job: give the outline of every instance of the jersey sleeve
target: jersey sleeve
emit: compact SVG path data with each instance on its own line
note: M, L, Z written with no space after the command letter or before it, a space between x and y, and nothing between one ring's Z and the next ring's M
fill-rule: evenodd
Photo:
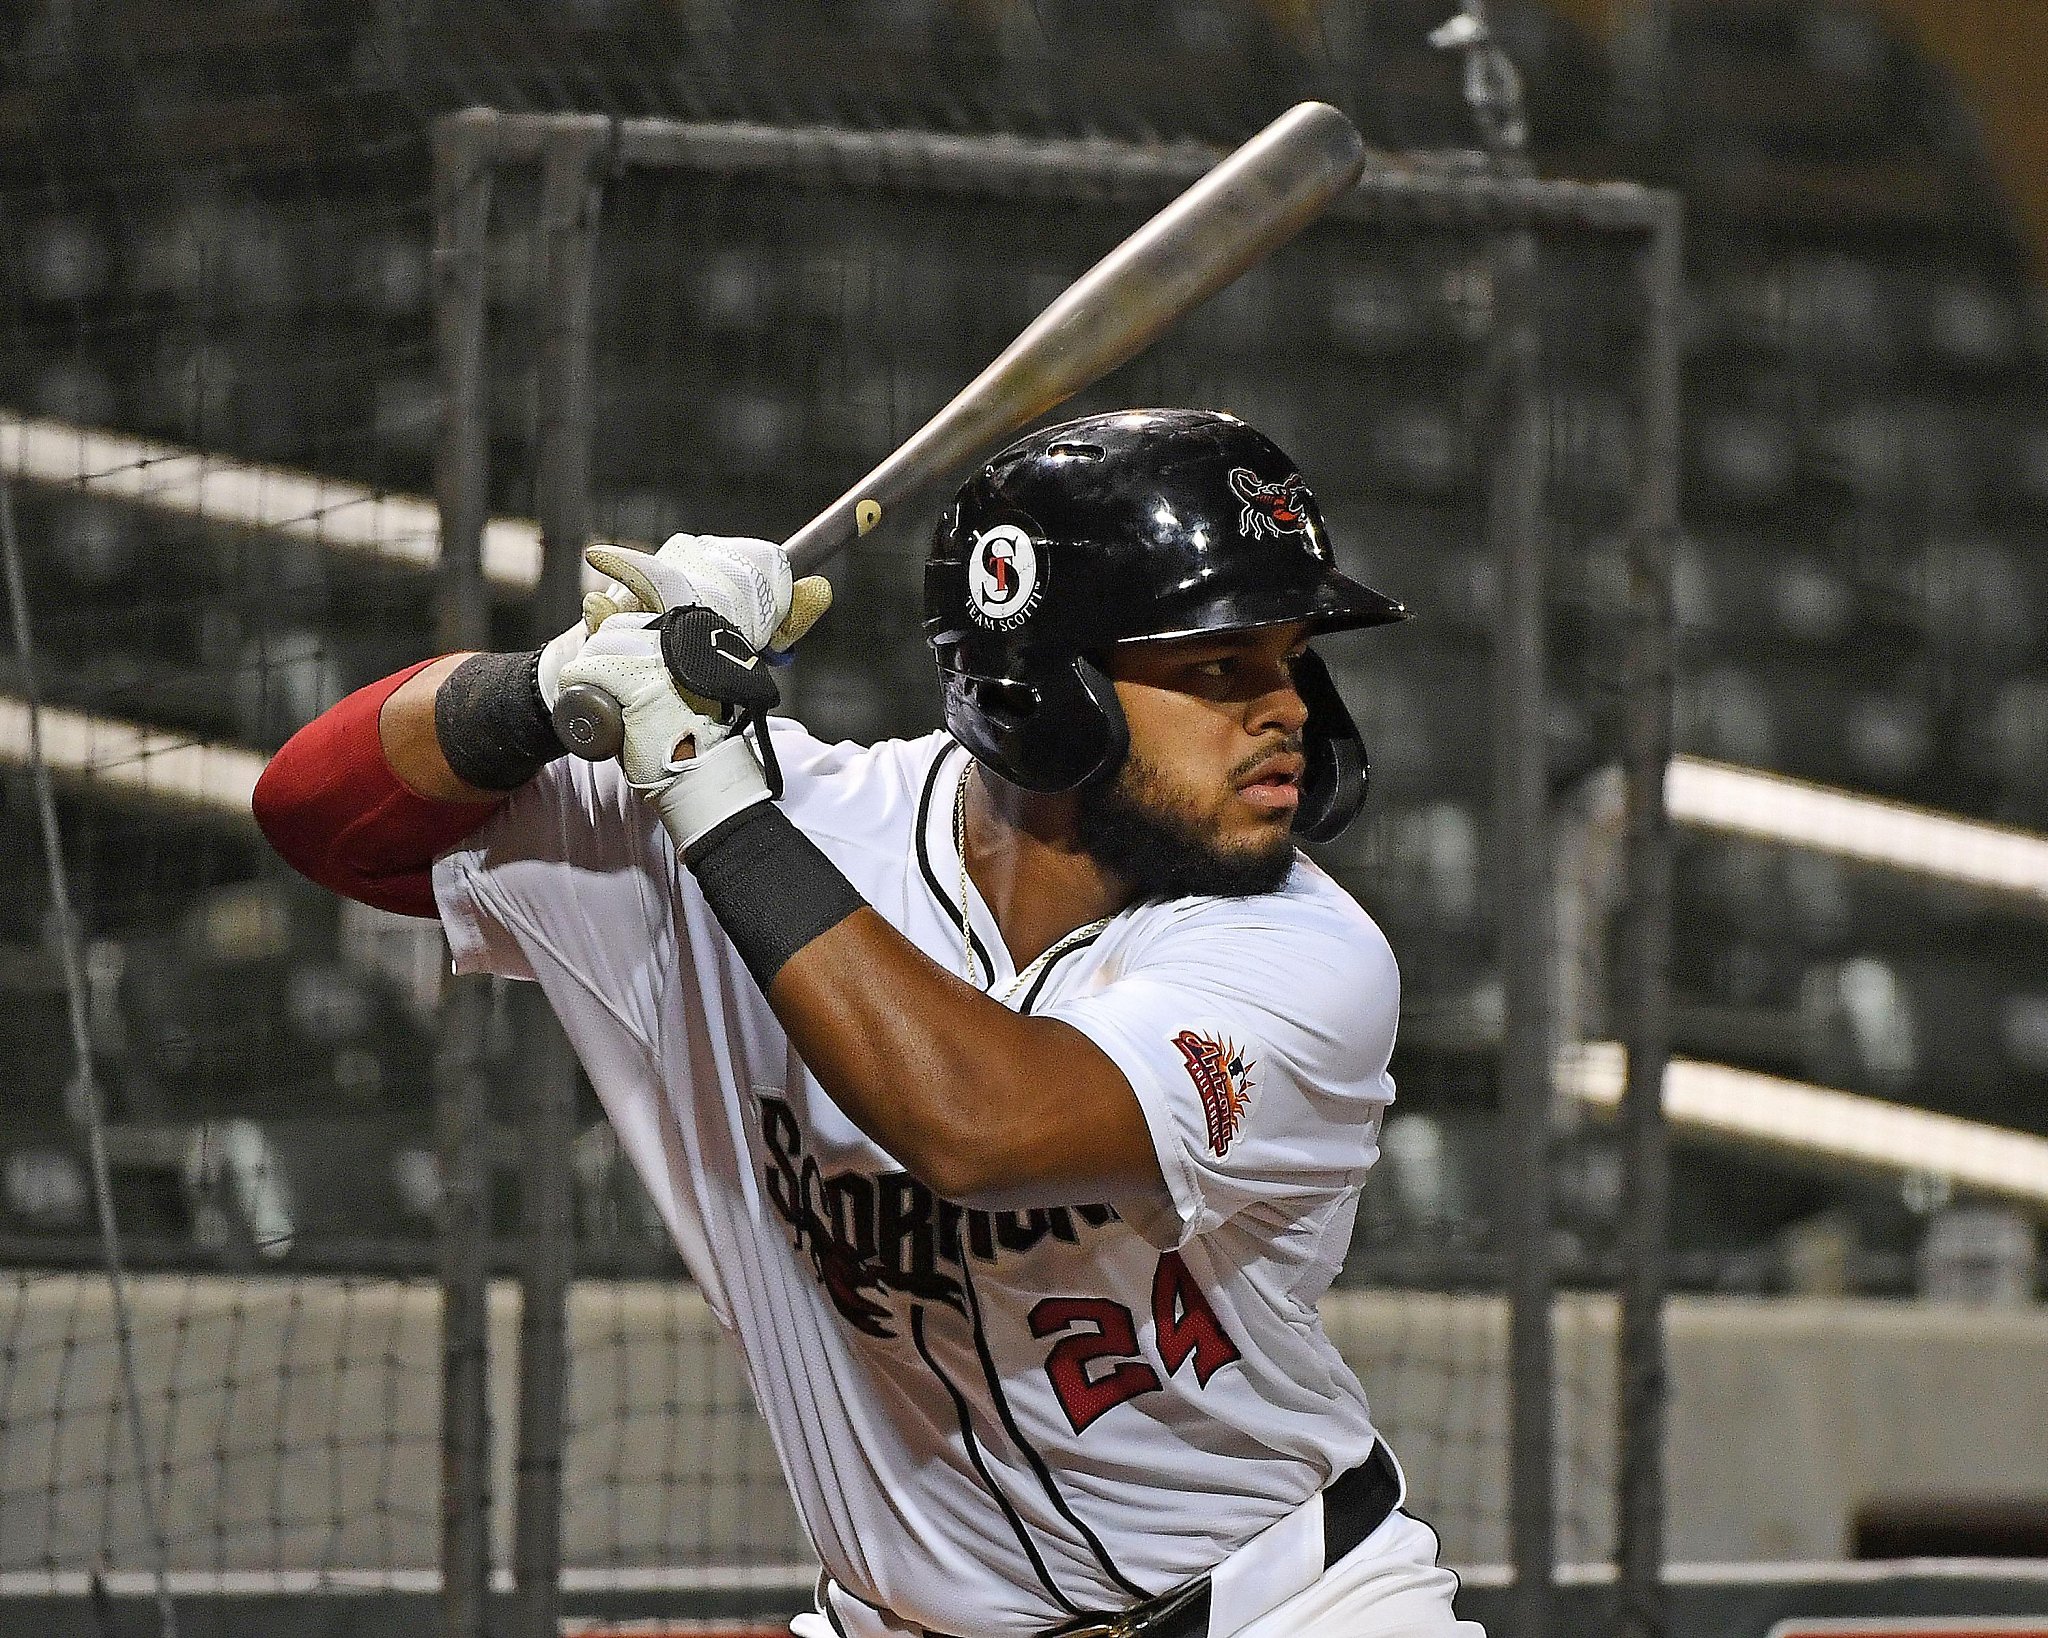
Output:
M432 872L436 901L458 973L486 972L517 979L539 978L543 967L575 982L647 1039L651 1038L658 976L652 957L656 949L671 948L670 862L654 816L625 782L616 766L565 758L554 762L515 794L467 843L441 856Z
M463 845L441 856L432 871L436 903L452 950L454 971L573 983L646 1042L653 1040L660 993L690 953L675 908L678 896L696 892L653 808L627 784L617 764L559 758L518 791ZM854 748L824 745L791 720L774 719L775 746L792 794L837 770Z
M1381 1116L1395 1093L1387 1069L1399 1012L1398 970L1383 934L1361 911L1279 895L1264 899L1200 901L1158 935L1104 986L1045 1009L1089 1037L1121 1069L1143 1109L1170 1198L1170 1215L1134 1205L1125 1217L1154 1243L1169 1249L1262 1205L1298 1213L1357 1184L1377 1157Z

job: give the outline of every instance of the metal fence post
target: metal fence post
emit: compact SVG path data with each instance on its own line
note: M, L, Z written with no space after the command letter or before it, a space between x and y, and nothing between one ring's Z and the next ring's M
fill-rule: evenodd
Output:
M488 110L474 109L440 119L434 130L433 157L435 335L441 405L436 480L441 530L437 596L437 642L445 650L479 646L489 641L490 604L482 563L482 537L489 510L486 302L487 238L493 191L493 162L498 115Z
M564 1419L567 1377L566 1304L573 1255L573 1226L569 1176L575 1112L576 1068L567 1040L544 1006L526 1008L524 1038L527 1090L522 1149L521 1311L514 1570L519 1638L556 1638L559 1629ZM535 607L536 640L544 640L576 619L580 603L582 556L590 528L589 472L592 429L592 284L605 160L612 146L610 121L593 117L564 120L548 132L543 145L538 249L544 306L538 378L537 500L544 556Z
M538 253L542 309L538 380L539 409L536 451L536 503L542 535L543 561L536 597L536 637L545 641L575 617L581 603L582 557L589 531L592 418L592 291L604 177L614 148L613 122L601 116L565 116L550 127L543 140Z
M1621 1108L1625 1152L1622 1236L1632 1251L1623 1271L1617 1341L1617 1554L1619 1574L1615 1629L1618 1638L1661 1638L1668 1627L1662 1583L1665 1512L1664 1434L1667 1387L1663 1309L1667 1283L1668 1146L1661 1091L1669 1049L1668 978L1671 932L1672 838L1663 785L1672 749L1673 646L1672 561L1678 525L1679 305L1682 294L1683 206L1675 196L1662 195L1638 263L1646 307L1646 339L1638 388L1642 434L1629 552L1630 608L1624 691L1628 706L1624 729L1625 899L1619 934L1620 1024L1628 1061Z
M1498 942L1504 1010L1500 1081L1504 1157L1509 1168L1502 1227L1508 1259L1509 1341L1510 1556L1515 1575L1513 1638L1545 1638L1553 1568L1555 1495L1553 1288L1549 1222L1553 1076L1552 913L1549 885L1546 622L1543 518L1545 439L1536 328L1530 309L1536 248L1533 234L1518 230L1496 239L1494 261L1495 338L1490 385L1487 520L1498 598L1493 676L1493 812L1498 890Z
M442 1192L440 1231L443 1332L441 1614L442 1638L480 1638L487 1631L490 1570L489 1515L488 1326L489 1185L487 1061L492 992L486 981L459 978L446 989L439 1022L436 1087ZM491 152L495 115L474 110L439 121L434 134L435 296L441 423L437 467L441 536L436 635L443 650L488 646L490 619L480 551L488 500L485 370L485 256L492 187Z
M1503 1149L1509 1168L1502 1222L1508 1265L1509 1551L1515 1577L1513 1638L1546 1638L1554 1553L1555 1480L1553 1287L1549 1229L1556 960L1550 883L1545 576L1546 427L1536 295L1537 239L1530 224L1503 225L1488 241L1492 304L1484 403L1487 538L1497 577L1493 671L1493 831L1498 892L1498 951L1504 1013L1500 1068ZM1465 96L1498 178L1507 184L1529 181L1526 114L1519 73L1492 30L1485 0L1460 0L1459 12L1430 35L1432 45L1463 54Z

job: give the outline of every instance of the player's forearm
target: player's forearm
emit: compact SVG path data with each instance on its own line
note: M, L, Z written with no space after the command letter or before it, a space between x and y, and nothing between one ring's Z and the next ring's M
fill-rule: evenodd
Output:
M251 802L260 828L278 853L303 874L341 895L418 917L436 914L429 870L434 859L479 827L503 798L561 752L538 695L533 656L456 655L440 658L355 692L291 738L266 768Z
M1136 1185L1158 1185L1157 1164L1135 1100L1113 1063L1082 1034L1057 1021L1016 1014L936 964L869 908L849 918L793 956L769 991L770 1002L808 1068L853 1121L940 1195L962 1201L1000 1194L1047 1204L1096 1199Z
M381 747L393 773L414 792L430 800L444 802L493 802L503 798L505 791L483 789L460 778L452 768L437 728L436 707L444 686L457 668L472 657L468 652L442 656L404 682L383 705L377 720Z
M1136 1098L1113 1063L1079 1032L1052 1020L1017 1015L943 969L864 903L830 861L773 805L762 802L732 817L686 850L685 857L710 905L773 1006L799 1054L840 1108L912 1173L950 1199L1036 1189L1038 1204L1103 1197L1104 1185L1157 1183L1157 1164Z
M538 686L536 653L518 654L460 653L442 657L409 679L385 703L378 722L381 745L394 772L411 789L430 800L461 803L498 801L563 754Z

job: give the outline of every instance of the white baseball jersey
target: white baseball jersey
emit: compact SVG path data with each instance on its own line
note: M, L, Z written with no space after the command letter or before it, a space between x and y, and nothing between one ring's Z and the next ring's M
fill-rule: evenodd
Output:
M434 872L457 968L539 980L713 1310L737 1340L807 1531L831 1578L857 1597L940 1632L1031 1634L1083 1610L1117 1608L1198 1575L1369 1452L1374 1436L1363 1391L1320 1327L1316 1304L1348 1250L1361 1178L1375 1158L1397 1011L1397 971L1383 935L1354 901L1304 858L1273 895L1141 904L1019 974L971 885L962 933L953 800L970 758L944 734L868 747L823 745L791 722L775 722L787 812L883 916L940 965L962 971L1013 1008L1064 1020L1117 1063L1140 1100L1167 1187L1155 1197L1045 1204L941 1200L857 1129L807 1072L657 822L614 765L557 760Z

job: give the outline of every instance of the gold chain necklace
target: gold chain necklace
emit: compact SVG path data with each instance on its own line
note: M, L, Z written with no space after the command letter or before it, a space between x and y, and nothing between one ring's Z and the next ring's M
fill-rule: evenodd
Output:
M957 784L953 818L953 838L959 863L958 910L963 977L980 987L973 953L968 906L970 886L966 855L966 807L968 783L974 768L970 759ZM987 992L1005 1004L1036 975L1070 949L1099 935L1107 926L1110 918L1101 918L1067 933L1015 975L999 996L991 990ZM989 980L992 987L995 977L991 970Z

